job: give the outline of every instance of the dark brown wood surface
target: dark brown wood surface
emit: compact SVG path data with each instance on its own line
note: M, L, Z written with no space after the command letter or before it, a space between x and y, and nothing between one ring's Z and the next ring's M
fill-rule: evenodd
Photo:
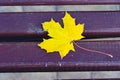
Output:
M120 4L120 0L0 0L0 5L4 5L2 6L9 5L71 5L84 4Z

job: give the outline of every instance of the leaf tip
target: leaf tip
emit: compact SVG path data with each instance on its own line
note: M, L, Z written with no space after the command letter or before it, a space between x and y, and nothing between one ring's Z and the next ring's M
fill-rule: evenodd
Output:
M54 21L53 17L52 19L51 17L51 21Z

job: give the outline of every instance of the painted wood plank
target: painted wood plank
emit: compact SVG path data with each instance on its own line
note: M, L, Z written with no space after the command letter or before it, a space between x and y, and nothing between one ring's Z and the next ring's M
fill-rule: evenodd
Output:
M120 4L120 0L0 0L0 5L72 5L85 4Z
M112 58L105 55L93 52L86 51L82 49L81 49L74 45L76 51L75 52L71 51L70 52L68 55L61 60L59 55L58 52L47 54L45 50L39 48L37 45L39 42L17 42L0 43L0 71L2 72L16 71L14 72L23 71L87 71L92 70L96 71L113 70L120 70L120 57L119 53L120 47L120 41L118 40L114 41L113 39L112 41L108 40L109 41L81 41L77 42L78 45L89 49L96 50L104 52L109 53L114 56Z
M62 19L64 16L65 12L33 12L29 12L27 13L0 13L0 35L1 39L7 38L32 38L45 37L43 36L47 34L42 30L42 26L41 24L46 21L50 21L50 20L52 17L55 21L60 22L61 26L62 24L63 26ZM120 37L120 22L119 24L120 18L120 12L116 11L108 12L110 11L98 12L94 12L87 11L89 12L68 12L70 13L72 17L76 18L76 24L80 23L84 23L85 25L85 30L83 34L84 35L89 38L98 37Z

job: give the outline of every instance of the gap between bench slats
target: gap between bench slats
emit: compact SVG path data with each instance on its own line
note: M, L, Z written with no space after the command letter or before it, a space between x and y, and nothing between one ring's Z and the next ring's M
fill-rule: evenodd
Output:
M41 24L46 21L50 21L50 20L52 17L55 21L60 22L60 23L63 27L62 19L64 16L65 12L40 12L34 13L30 12L32 13L0 13L0 36L1 40L13 38L38 38L45 37L46 32L43 32ZM120 37L120 22L119 24L120 18L120 12L114 11L110 12L106 11L102 12L92 12L86 11L88 12L70 12L71 15L75 18L76 18L76 23L84 23L85 25L85 30L83 34L87 38L111 37Z
M120 70L120 63L119 65L120 59L119 51L120 49L120 41L118 40L116 41L112 40L114 41L107 40L109 41L80 41L76 44L85 48L96 50L112 54L114 57L112 58L108 57L108 56L96 53L90 52L80 49L76 46L74 44L76 52L69 51L71 52L65 57L61 60L59 54L56 52L48 54L44 51L46 50L41 49L37 46L38 42L16 42L0 43L0 71L2 72L6 72L13 71L11 72L26 71L97 71L105 71L109 70L112 71Z
M71 5L84 4L120 4L120 0L1 0L0 3L0 5L5 6L5 5L9 6L7 5L13 5L11 6L16 5Z

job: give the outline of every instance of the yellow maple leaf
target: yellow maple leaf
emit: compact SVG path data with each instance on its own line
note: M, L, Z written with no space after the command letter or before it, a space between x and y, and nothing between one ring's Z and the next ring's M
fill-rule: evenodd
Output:
M48 52L46 53L55 52L59 52L59 53L61 57L62 58L66 56L69 52L70 50L75 51L74 49L73 42L74 41L79 40L85 37L83 36L82 35L82 34L84 30L84 24L77 24L76 26L75 19L76 18L72 18L70 14L66 12L64 18L62 19L63 21L64 27L61 27L60 23L53 20L54 19L49 20L51 21L45 22L41 25L43 25L43 29L46 31L48 31L48 35L52 38L48 39L43 39L45 40L37 45Z

